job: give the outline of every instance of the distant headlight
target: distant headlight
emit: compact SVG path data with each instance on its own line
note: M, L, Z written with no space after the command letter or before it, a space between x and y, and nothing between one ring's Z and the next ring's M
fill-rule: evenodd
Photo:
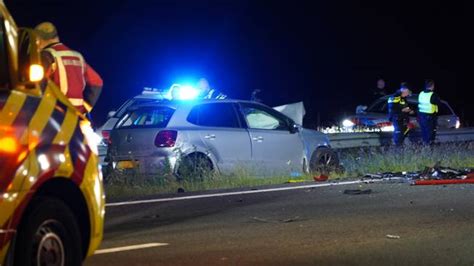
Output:
M392 125L388 125L390 126L384 126L379 129L383 132L393 132L394 130L394 126Z
M456 122L456 126L455 124L456 129L460 128L461 127L461 123L458 119Z
M352 127L356 124L355 123L348 119L344 119L342 123L343 127Z

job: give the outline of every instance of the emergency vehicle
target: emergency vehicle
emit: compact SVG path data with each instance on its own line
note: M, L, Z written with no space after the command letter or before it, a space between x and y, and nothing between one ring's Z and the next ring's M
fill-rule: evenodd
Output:
M32 29L18 29L2 0L0 0L0 199L0 265L80 265L85 257L94 253L102 240L105 199L103 191L102 178L98 162L96 139L89 121L74 107L53 82L43 81L44 71L40 63L40 55L37 39Z

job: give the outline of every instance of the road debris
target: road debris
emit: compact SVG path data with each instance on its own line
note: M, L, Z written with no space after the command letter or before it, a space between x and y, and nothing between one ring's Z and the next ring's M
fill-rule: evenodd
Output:
M400 239L400 236L396 235L387 234L386 237L386 238L391 239Z
M415 172L389 172L372 174L370 173L365 175L364 178L377 179L386 179L387 181L394 180L399 180L405 182L409 182L413 185L437 185L460 184L474 184L474 169L469 168L459 169L455 169L448 167L442 167L439 161L432 167L426 167L423 171Z
M301 183L307 181L303 179L291 179L286 182L288 183Z
M356 195L367 194L371 194L372 192L372 190L370 189L363 190L359 189L347 189L342 193L349 195Z
M265 219L257 217L252 217L252 219L259 222L268 223L289 223L294 222L300 219L300 217L299 216L295 216L295 217L287 219L279 220L273 220Z
M328 180L330 178L326 175L322 174L318 176L314 176L313 179L317 182L323 182Z

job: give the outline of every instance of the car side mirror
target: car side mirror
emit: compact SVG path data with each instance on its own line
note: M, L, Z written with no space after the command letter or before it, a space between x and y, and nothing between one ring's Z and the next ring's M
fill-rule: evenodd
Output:
M115 116L116 112L117 111L111 111L109 112L108 113L108 118L111 118Z
M366 111L368 107L363 105L360 105L356 107L356 114L362 114L366 113Z
M300 130L299 125L295 124L297 123L291 122L289 124L289 130L291 134L294 134L299 132Z
M31 29L23 28L19 31L17 56L18 64L18 71L15 88L31 91L36 90L40 95L40 84L46 74L41 62L41 52L39 46L39 40L35 32Z

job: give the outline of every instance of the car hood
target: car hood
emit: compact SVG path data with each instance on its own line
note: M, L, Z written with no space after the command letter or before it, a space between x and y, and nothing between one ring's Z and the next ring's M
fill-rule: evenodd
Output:
M298 103L293 103L274 107L272 108L282 113L291 119L296 123L300 125L304 124L303 123L303 119L306 113L305 107L303 102L296 102Z
M330 141L327 135L321 132L315 130L304 128L300 128L300 133L302 138L304 142L316 142L318 147L319 146L330 146Z

